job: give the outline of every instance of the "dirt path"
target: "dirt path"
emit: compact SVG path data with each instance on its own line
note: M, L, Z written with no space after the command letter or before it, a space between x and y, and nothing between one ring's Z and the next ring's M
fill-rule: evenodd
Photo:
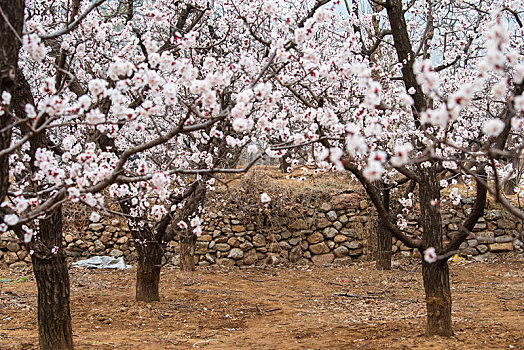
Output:
M184 286L185 276L175 269L165 269L161 279L161 302L147 304L133 302L135 270L115 271L72 270L72 310L76 349L171 349L194 348L219 349L510 349L524 349L524 257L515 257L490 264L478 262L452 266L453 310L455 336L447 338L424 337L425 308L419 265L404 260L392 271L376 272L368 262L345 267L309 268L266 268L227 269L213 267L196 271L193 285ZM0 279L7 278L0 293L0 349L37 349L36 312L36 285L29 272L0 271Z

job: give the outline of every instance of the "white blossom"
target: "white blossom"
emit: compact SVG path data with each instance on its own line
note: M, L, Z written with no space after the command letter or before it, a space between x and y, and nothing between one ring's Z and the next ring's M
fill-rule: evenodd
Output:
M497 137L503 131L505 124L502 120L498 119L491 119L484 124L482 130L487 136L492 137Z
M261 196L261 202L264 204L268 203L272 200L271 199L267 193L262 193Z
M436 251L434 247L430 247L423 251L424 256L424 260L428 263L431 263L429 264L436 262L438 257L437 256Z

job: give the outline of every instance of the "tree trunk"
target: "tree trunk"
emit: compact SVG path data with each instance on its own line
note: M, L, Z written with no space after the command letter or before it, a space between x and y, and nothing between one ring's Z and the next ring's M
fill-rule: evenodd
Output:
M159 293L159 286L161 266L163 254L162 249L157 242L149 242L145 244L135 244L138 254L137 278L136 287L136 301L143 301L148 302L160 300Z
M376 268L379 270L391 270L392 244L392 235L390 231L385 228L378 216L377 216L375 220L375 224L374 226L376 234L376 252L375 256L376 262ZM384 184L382 181L378 181L377 186L379 186L382 200L386 209L389 210L389 206L390 198L389 190L383 190Z
M443 259L431 264L424 261L422 270L426 299L427 314L426 335L434 335L449 336L453 335L451 321L451 295L449 279L449 270L446 259ZM424 247L434 247L437 252L441 251L443 244L443 237L440 207L440 187L436 172L432 166L424 170L419 186L419 191L421 215L421 225L423 229L423 239Z
M390 232L382 225L379 218L377 216L376 220L375 227L377 239L377 244L375 257L376 261L376 268L379 270L391 270L392 246L392 236Z
M72 330L70 308L70 290L68 270L61 242L62 234L62 216L61 207L46 215L46 219L40 219L40 228L39 241L35 246L35 252L32 256L32 263L38 289L38 321L39 343L41 350L64 350L73 349ZM56 254L50 252L55 246L58 250Z
M289 158L290 153L288 150L280 159L279 170L283 173L288 173L288 169L291 167L291 163L287 161L288 156Z
M0 3L3 13L0 17L0 94L5 91L12 94L15 86L16 75L16 71L21 43L13 32L13 28L19 36L22 36L25 3L24 0L1 0ZM13 123L11 115L12 110L11 106L6 106L6 111L0 118L0 150L4 150L10 147L12 135L12 127L9 126ZM9 185L9 153L0 157L0 203L4 202ZM2 221L3 217L0 217Z
M184 271L194 271L195 269L194 252L196 240L196 235L190 233L186 236L187 231L180 232L180 262L181 266Z
M453 335L451 323L451 308L452 304L449 279L449 269L446 259L430 264L424 261L422 267L424 286L426 297L427 318L426 331L426 335L430 336L432 335L449 336Z

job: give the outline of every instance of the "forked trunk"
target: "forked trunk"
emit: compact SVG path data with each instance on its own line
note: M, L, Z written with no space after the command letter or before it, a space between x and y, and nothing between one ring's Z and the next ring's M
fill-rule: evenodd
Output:
M66 350L73 349L73 344L70 305L70 288L68 271L64 253L61 248L62 224L61 208L59 207L40 221L40 241L35 247L36 252L32 257L32 263L38 289L38 321L39 343L41 350ZM37 247L47 247L48 251L56 247L56 254L51 253L43 256L44 250Z
M430 264L423 260L423 279L426 296L427 318L426 331L426 335L452 336L451 313L451 296L449 278L449 270L446 258ZM442 249L443 241L442 225L440 207L440 186L437 176L433 167L425 169L422 180L419 184L419 190L421 217L421 225L423 229L423 242L425 247L433 247L438 251Z
M137 243L136 247L138 254L137 279L136 284L136 301L143 301L147 302L158 301L160 300L159 293L159 286L161 266L163 253L161 247L155 242L154 242L143 245Z

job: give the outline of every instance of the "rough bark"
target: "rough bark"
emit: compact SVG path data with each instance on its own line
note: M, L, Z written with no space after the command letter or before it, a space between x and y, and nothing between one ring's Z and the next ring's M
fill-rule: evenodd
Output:
M423 279L426 296L427 319L426 328L426 335L452 336L451 313L451 294L449 280L449 271L447 259L443 259L431 264L424 261L422 268ZM420 218L423 231L423 239L424 247L434 247L437 251L441 251L443 246L443 237L440 207L440 189L437 175L433 167L425 169L422 174L422 180L419 184L419 193L421 214Z
M70 309L70 287L67 265L61 243L62 223L62 212L61 207L40 220L39 242L35 245L35 252L32 256L32 263L38 290L38 322L39 344L41 350L66 350L73 349L73 342ZM53 248L57 249L56 255L51 251Z
M376 234L376 253L375 251L376 268L379 270L391 270L392 244L392 235L390 231L384 226L378 215L375 219L374 227ZM390 195L389 190L384 188L384 183L381 181L377 181L377 186L379 187L383 203L385 208L389 213L389 209Z
M187 220L194 215L198 214L199 206L202 206L205 200L206 190L206 186L203 182L198 182L191 196L187 200L183 208L180 210L172 221L171 228L175 231L171 234L178 234L180 246L180 260L182 269L186 271L191 271L195 270L194 251L197 238L195 234L194 235L191 228L185 229L181 229L177 227L178 222Z
M73 349L73 344L70 308L70 292L68 271L64 253L62 249L62 211L60 205L47 214L45 218L39 220L38 240L33 240L27 247L33 250L32 259L33 268L38 290L38 328L40 349ZM21 70L17 67L18 53L20 43L13 30L1 17L0 22L0 53L2 80L0 90L10 91L12 95L12 101L9 112L14 112L16 117L21 119L25 118L24 106L29 103L34 105L33 97L29 86ZM24 1L0 1L0 5L12 25L20 36L24 15ZM33 136L30 140L31 171L36 171L34 164L35 150L40 147L47 147L48 139L44 132ZM0 136L1 147L5 149L4 140L10 139L11 128ZM1 171L8 171L9 167L2 158L0 162ZM2 196L4 195L5 179L2 173ZM29 132L23 124L19 127L24 134ZM10 118L0 118L3 127L5 121L12 122ZM9 71L8 80L4 73ZM20 238L24 237L18 232Z
M422 268L424 286L426 297L427 320L426 327L426 335L430 336L434 335L449 336L453 335L451 323L451 310L452 304L449 279L449 270L447 260L443 259L435 263L429 264L424 261Z
M144 301L148 302L160 300L159 295L159 288L160 274L164 252L163 247L160 242L162 242L163 233L165 233L165 226L157 227L156 236L154 229L150 227L148 223L146 223L144 218L129 216L132 208L131 199L120 201L120 209L128 216L127 220L131 235L135 243L135 248L138 254L137 269L136 294L135 295L136 301ZM160 230L160 238L158 233Z
M197 237L193 234L185 235L187 234L180 234L180 262L181 266L184 271L194 271L195 269L194 250Z
M143 301L147 302L158 301L160 300L159 291L159 286L161 266L163 254L163 248L156 242L151 242L144 244L135 244L138 254L136 293L136 301Z
M3 16L0 16L0 95L3 91L12 92L15 85L16 73L19 51L21 44L16 36L22 37L22 32L24 16L24 0L0 0L0 6L8 21L5 20ZM0 149L5 149L9 147L12 135L11 128L7 127L12 123L11 111L9 105L5 114L0 117ZM9 155L0 156L0 203L4 201L7 193L9 180Z

